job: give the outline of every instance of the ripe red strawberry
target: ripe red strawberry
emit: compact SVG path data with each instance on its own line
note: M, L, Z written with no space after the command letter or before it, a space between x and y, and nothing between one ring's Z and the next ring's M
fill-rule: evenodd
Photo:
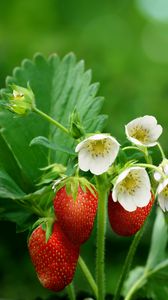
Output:
M34 230L29 239L28 244L29 251L31 258L33 264L37 273L38 278L43 286L54 291L59 291L63 289L72 281L75 271L79 255L79 247L72 244L65 235L62 231L58 223L56 221L54 224L52 233L48 241L46 243L46 234L41 225Z
M108 203L108 210L109 220L113 231L122 236L130 236L136 233L142 226L145 220L149 214L151 209L154 202L154 196L152 195L150 201L147 206L141 208L137 208L135 211L131 212L127 211L121 206L119 202L115 202L112 200L112 196L110 192Z
M85 242L90 236L92 230L97 209L98 201L97 195L93 195L87 187L85 193L79 185L77 192L77 196L75 200L74 200L72 195L68 195L66 191L66 186L62 187L56 194L54 201L54 206L56 217L64 232L70 240L74 243L80 244Z

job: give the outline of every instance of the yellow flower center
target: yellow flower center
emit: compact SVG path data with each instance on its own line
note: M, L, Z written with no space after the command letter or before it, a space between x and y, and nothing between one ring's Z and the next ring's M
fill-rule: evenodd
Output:
M168 184L163 190L162 192L164 197L167 198L168 198Z
M136 127L132 128L130 133L131 137L136 139L143 143L147 142L149 139L149 130L141 126L134 126Z
M95 140L91 141L93 140L88 141L87 148L89 152L90 152L93 157L96 156L104 156L109 153L109 152L111 148L111 144L107 139L104 139L100 140Z
M134 172L130 172L122 181L120 184L119 188L120 192L127 192L131 195L133 195L137 189L138 189L141 182L139 175L135 170Z

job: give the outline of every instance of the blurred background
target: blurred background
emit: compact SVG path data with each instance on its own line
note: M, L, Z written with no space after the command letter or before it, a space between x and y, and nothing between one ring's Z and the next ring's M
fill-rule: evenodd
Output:
M19 65L24 58L32 58L35 52L40 52L47 56L55 51L62 57L67 53L73 51L79 60L84 59L87 67L93 69L93 81L99 81L101 85L99 94L105 97L103 112L109 114L106 130L111 132L122 143L124 139L124 125L133 118L147 114L154 115L165 130L162 136L161 141L167 154L168 127L167 120L168 98L168 0L125 0L121 1L113 0L98 1L94 0L38 0L34 1L10 0L0 2L0 85L4 88L6 76L11 74L14 67ZM7 222L1 222L0 231L0 298L18 300L32 300L38 297L45 299L52 293L43 289L38 282L28 256L26 242L26 234L15 235L15 225ZM130 243L131 239L123 239L113 234L108 227L106 255L108 266L107 292L112 293ZM149 243L149 236L153 222L151 218L151 222L141 244L141 248L136 257L136 263L142 264L147 254ZM82 253L88 263L94 268L93 259L95 248L95 234L93 231L92 238L82 248ZM89 290L87 284L78 270L76 276L76 288L81 291L85 286Z

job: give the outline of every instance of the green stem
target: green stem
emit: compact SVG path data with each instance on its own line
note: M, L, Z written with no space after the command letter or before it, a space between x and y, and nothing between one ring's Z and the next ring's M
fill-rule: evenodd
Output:
M98 296L98 289L95 281L87 266L81 256L80 255L78 262L79 265L87 280L97 300Z
M163 159L165 159L166 158L163 150L159 142L158 141L157 145L160 151L162 158Z
M120 297L121 291L126 277L128 273L132 263L137 247L140 241L143 234L144 225L141 230L136 234L133 240L126 258L122 271L121 275L119 279L115 293L114 299L112 300L118 300Z
M123 151L128 150L136 150L144 153L144 150L138 147L134 146L129 146L122 148Z
M148 148L146 146L144 149L144 153L145 159L147 164L149 164L153 165L152 157L150 156L148 152Z
M98 300L104 300L105 294L105 268L104 264L105 248L105 241L106 221L106 216L107 212L106 211L107 201L107 197L106 180L103 180L103 175L101 176L97 176L96 178L98 194L99 199L98 203L98 207L97 228L97 245L96 266L97 283L98 289Z
M37 108L35 108L37 107L33 108L33 111L38 114L49 122L54 125L60 129L64 132L68 134L69 134L69 132L67 128L66 128L61 124L49 116L48 115Z
M69 284L66 288L67 293L69 298L69 300L76 300L75 292L74 287L72 282L71 284Z
M24 201L21 199L15 199L14 201L19 205L25 208L30 212L35 214L40 217L45 217L47 216L45 211L38 206L33 204L33 202L31 206L30 203L26 203L26 201Z
M138 163L136 164L135 165L135 166L144 167L145 168L149 168L154 170L161 174L163 178L166 178L165 174L160 170L161 169L156 166L151 164L145 163Z
M123 151L128 150L135 150L139 151L143 153L146 161L147 163L152 164L152 159L148 152L148 151L147 147L141 146L142 147L132 146L129 146L122 148Z

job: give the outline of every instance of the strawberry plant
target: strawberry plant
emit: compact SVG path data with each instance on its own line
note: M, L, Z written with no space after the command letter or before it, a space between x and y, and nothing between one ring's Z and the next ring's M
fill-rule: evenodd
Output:
M106 293L105 242L108 218L112 229L116 234L126 236L134 236L112 299L117 300L123 296L125 300L136 299L146 297L153 299L167 299L168 293L166 284L168 276L168 261L166 257L167 233L166 214L168 210L168 161L158 140L162 133L162 127L153 116L148 115L134 119L125 126L126 143L122 146L112 133L103 133L107 116L100 114L104 99L97 95L99 85L91 82L91 71L85 71L83 61L77 62L74 54L69 54L62 59L54 54L47 59L38 54L32 60L24 60L21 67L14 69L13 75L7 78L5 88L1 89L0 112L1 139L0 156L0 219L15 222L17 226L17 231L28 231L28 250L38 278L44 288L58 292L65 289L71 300L76 299L74 281L77 264L85 277L92 291L93 299L104 300ZM145 266L131 270L133 259L145 228L151 211L156 215L152 236L151 246ZM96 271L90 269L80 255L82 246L89 239L94 227L96 227L96 253L95 257ZM159 277L162 281L162 290L157 283L153 289L153 284ZM155 154L156 150L159 157L159 162L155 163Z

